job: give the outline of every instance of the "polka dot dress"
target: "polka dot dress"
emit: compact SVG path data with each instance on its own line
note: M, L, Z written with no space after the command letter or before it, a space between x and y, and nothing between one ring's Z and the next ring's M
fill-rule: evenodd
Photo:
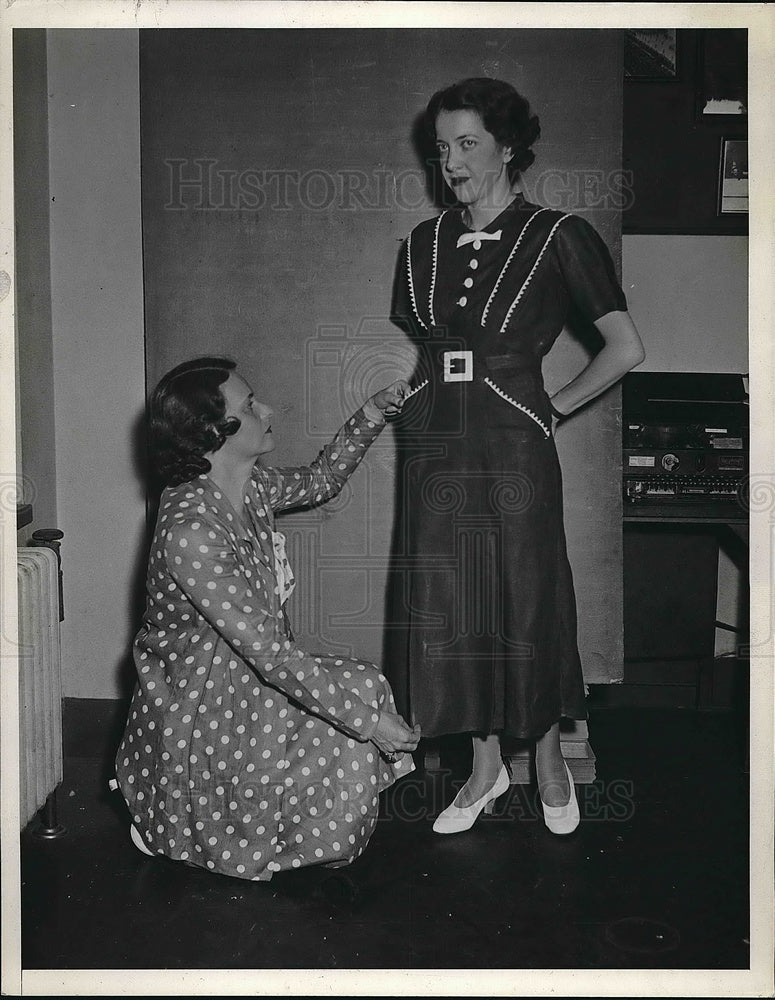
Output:
M303 652L289 634L276 571L274 511L323 502L338 493L381 429L359 410L309 467L290 469L255 468L244 497L252 528L248 529L208 476L164 491L149 561L146 614L133 648L139 678L116 759L116 777L140 835L151 851L236 877L267 881L275 872L314 864L351 862L363 852L377 820L379 793L414 767L408 754L389 765L369 740L377 724L377 709L396 711L390 686L375 664Z

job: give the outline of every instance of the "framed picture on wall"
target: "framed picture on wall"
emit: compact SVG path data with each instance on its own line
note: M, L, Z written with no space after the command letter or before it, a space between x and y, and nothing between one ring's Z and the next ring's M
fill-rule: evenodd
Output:
M721 139L719 174L718 215L734 215L747 214L749 210L748 193L748 144L745 138L725 138Z
M668 28L654 29L625 29L624 34L624 73L625 79L637 81L668 81L676 79L678 67L677 30Z
M747 59L748 29L726 28L722 29L703 29L698 32L696 101L697 118L709 123L729 120L746 121L748 104L747 81L748 64Z

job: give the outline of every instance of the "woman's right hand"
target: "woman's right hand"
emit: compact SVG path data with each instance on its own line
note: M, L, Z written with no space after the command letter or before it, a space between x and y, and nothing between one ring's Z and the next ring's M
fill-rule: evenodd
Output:
M410 728L400 715L380 710L378 723L374 733L371 738L382 754L390 760L398 753L413 751L417 747L421 734L420 725Z

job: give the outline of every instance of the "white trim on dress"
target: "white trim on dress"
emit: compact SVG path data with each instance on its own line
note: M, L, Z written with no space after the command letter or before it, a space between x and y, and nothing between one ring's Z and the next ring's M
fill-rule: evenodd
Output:
M498 277L485 306L481 318L480 325L484 328L490 307L508 267L532 221L539 215L551 209L546 208L540 208L528 218Z
M544 244L523 284L508 310L499 332L503 334L517 305L527 288L556 230L563 221L571 216L567 214L561 217L553 226L546 239Z
M428 327L421 317L418 310L415 293L413 276L411 258L411 244L412 234L410 233L407 238L407 261L408 283L412 308L417 319L427 331Z
M434 304L435 288L437 272L438 258L439 231L441 223L446 211L439 215L435 228L432 255L432 268L429 295L429 313L431 325L435 325Z
M534 411L514 399L492 381L489 377L485 377L484 382L495 392L510 404L524 413L534 421L543 431L546 437L551 437L551 430L538 416Z

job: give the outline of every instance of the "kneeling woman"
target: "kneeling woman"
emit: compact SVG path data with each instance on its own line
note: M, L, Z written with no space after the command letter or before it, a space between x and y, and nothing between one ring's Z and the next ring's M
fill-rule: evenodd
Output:
M228 359L204 358L182 364L162 378L150 402L152 445L157 470L164 483L147 575L147 604L143 623L133 645L138 681L116 763L116 777L133 817L132 838L139 849L245 879L269 880L274 872L316 864L347 864L364 850L378 815L378 793L414 768L409 755L420 737L395 711L392 691L379 669L370 663L303 652L293 641L283 606L294 585L281 534L274 530L274 512L324 502L338 493L384 425L386 416L400 409L403 382L380 391L354 414L308 468L264 467L259 457L273 449L270 408L259 401Z

